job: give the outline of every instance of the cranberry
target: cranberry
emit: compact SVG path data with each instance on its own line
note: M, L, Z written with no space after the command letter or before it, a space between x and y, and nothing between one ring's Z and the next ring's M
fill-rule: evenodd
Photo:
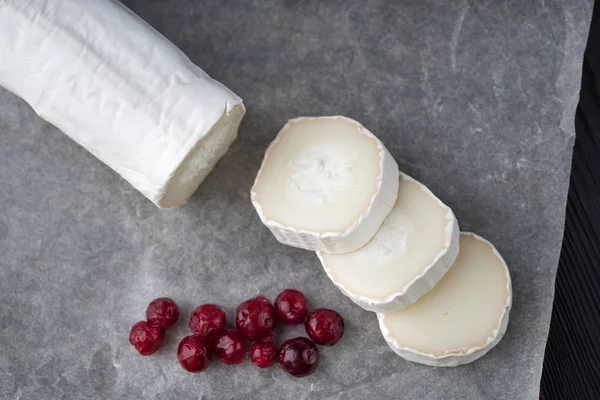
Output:
M178 359L182 367L189 372L201 372L208 368L212 359L212 350L209 344L199 336L191 335L183 338L179 344L178 349Z
M240 333L246 338L253 341L271 340L273 336L277 321L274 308L267 298L263 296L258 296L244 302L237 307L236 314L236 325Z
M135 323L131 329L129 336L129 341L136 349L140 354L145 356L153 354L159 349L163 342L165 334L165 330L158 326L152 326L143 320L139 322Z
M281 321L287 324L297 325L304 322L308 313L308 303L304 295L300 291L293 289L286 289L278 295L274 303L277 315Z
M198 307L192 312L189 323L190 330L195 334L205 338L214 338L225 329L226 321L226 314L221 308L213 304L205 304Z
M251 362L260 368L267 368L272 366L276 362L278 354L278 350L276 345L270 341L263 343L255 343L251 348Z
M344 322L342 317L335 311L328 309L321 308L315 310L309 314L308 318L305 323L306 331L311 339L316 343L320 345L335 345L343 335L344 331Z
M244 339L240 333L234 330L228 329L216 336L214 344L214 353L223 363L230 364L238 364L242 362L246 355L246 344Z
M319 354L318 349L315 343L307 338L300 337L287 340L282 345L279 354L279 361L284 370L290 374L297 377L303 377L312 374L316 369L319 362Z
M157 298L148 305L146 312L146 318L149 324L154 326L158 326L166 329L172 327L177 322L179 315L179 310L177 305L171 298Z

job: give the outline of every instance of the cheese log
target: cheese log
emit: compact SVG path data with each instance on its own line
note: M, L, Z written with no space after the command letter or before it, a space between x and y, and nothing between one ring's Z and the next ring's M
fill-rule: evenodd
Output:
M434 287L449 269L457 257L459 246L459 229L457 221L451 209L438 199L428 188L404 173L400 173L398 196L394 207L372 240L364 246L353 252L344 254L329 254L322 252L316 252L328 276L337 287L354 302L366 310L378 312L390 312L409 306Z
M242 100L191 62L178 48L116 0L2 0L0 6L0 85L22 98L44 119L57 127L119 174L159 207L174 207L186 201L193 193L236 138L239 124L245 112Z
M394 205L397 195L399 170L396 162L380 140L358 122L341 116L310 118L306 117L290 120L279 133L268 149L251 191L251 199L262 221L281 243L300 248L331 253L344 253L353 251L367 243L374 235Z
M407 360L433 366L451 367L469 363L483 356L499 342L506 331L512 300L511 278L507 265L493 245L484 239L472 233L460 233L460 252L455 262L443 279L433 289L412 305L402 310L387 314L377 313L381 331L386 341L393 351Z

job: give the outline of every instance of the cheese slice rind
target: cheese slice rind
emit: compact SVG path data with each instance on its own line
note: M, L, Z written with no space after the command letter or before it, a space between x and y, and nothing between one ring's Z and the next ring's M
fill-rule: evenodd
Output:
M44 119L57 127L122 176L149 199L161 207L174 207L187 200L236 138L239 124L245 112L242 100L191 62L184 53L124 6L117 1L83 0L5 0L0 2L0 85L22 98Z
M493 245L484 239L472 233L460 233L460 252L454 264L438 285L411 306L392 313L377 313L381 331L390 348L400 356L408 360L432 366L456 366L469 363L483 356L500 341L506 331L512 300L511 278L507 265Z
M280 242L296 247L333 253L346 253L365 245L373 236L391 210L397 197L398 176L399 172L396 162L380 140L358 122L344 116L305 118L291 119L279 133L268 149L251 191L251 199L262 221Z
M458 253L459 241L459 230L458 223L451 209L442 202L426 187L406 174L401 172L399 177L398 196L394 207L370 242L353 252L344 254L328 254L324 252L316 252L328 276L337 287L354 302L366 310L378 312L389 312L409 306L434 287L444 275L455 260Z

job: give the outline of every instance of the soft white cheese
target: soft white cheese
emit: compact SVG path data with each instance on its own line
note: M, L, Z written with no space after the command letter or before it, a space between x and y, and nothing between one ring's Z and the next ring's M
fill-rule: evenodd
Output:
M448 270L457 257L459 245L459 227L453 212L423 185L404 173L400 173L398 196L394 207L372 240L364 246L353 252L344 254L329 254L322 252L317 253L328 276L339 289L358 305L367 310L381 312L388 312L407 307L435 286Z
M493 245L484 239L472 233L460 233L460 252L454 264L438 284L414 304L404 309L388 314L378 313L380 328L387 343L400 356L408 360L432 366L456 366L471 362L483 356L500 341L506 330L512 301L511 278L506 264Z
M241 99L221 84L213 80L165 38L116 0L2 0L0 6L0 85L24 99L44 119L57 127L117 172L159 207L174 207L188 199L236 137L238 127L245 111Z
M251 199L261 219L280 242L296 247L333 253L343 253L353 251L367 243L373 236L391 210L397 197L398 179L398 166L380 140L355 120L339 116L334 117L300 118L290 120L279 133L268 149L251 191Z

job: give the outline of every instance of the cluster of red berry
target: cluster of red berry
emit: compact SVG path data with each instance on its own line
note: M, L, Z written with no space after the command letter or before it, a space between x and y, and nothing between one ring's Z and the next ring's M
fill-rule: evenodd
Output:
M178 347L178 359L183 368L190 372L200 372L209 367L213 354L222 362L228 364L240 364L246 357L247 352L246 339L255 343L251 346L250 357L252 363L261 368L271 367L278 360L284 370L294 376L299 377L310 375L316 370L319 362L319 353L316 344L331 346L338 342L344 331L344 321L338 313L332 310L321 308L315 310L309 314L307 300L299 290L287 289L277 296L274 305L264 296L258 296L241 303L236 310L235 321L237 329L226 329L226 313L215 304L205 304L198 307L191 314L189 325L192 334L182 339ZM172 327L178 320L179 310L175 302L168 298L157 298L150 303L146 312L146 320L135 323L130 331L129 340L141 355L150 355L156 352L162 344L165 334L165 329ZM304 323L307 334L311 338L298 337L285 341L278 350L273 340L278 320L286 324L296 325Z

